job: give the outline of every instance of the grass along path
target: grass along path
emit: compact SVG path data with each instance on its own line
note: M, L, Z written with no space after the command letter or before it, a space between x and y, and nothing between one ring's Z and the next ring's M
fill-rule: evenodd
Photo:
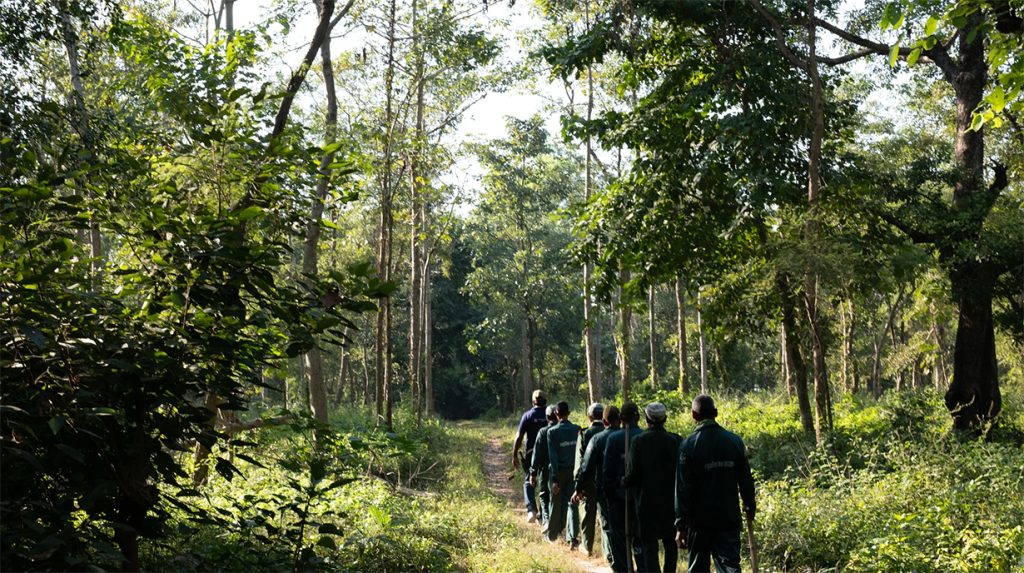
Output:
M482 458L482 467L491 494L502 502L501 519L510 521L517 527L522 543L519 547L503 547L500 553L519 552L517 557L497 558L526 564L522 559L527 558L532 560L527 568L517 568L516 571L555 571L571 573L612 573L604 559L587 559L582 552L571 551L566 543L549 544L541 534L539 524L526 524L521 490L523 475L518 471L510 481L511 469L509 464L514 428L490 424L487 428L490 437L486 442ZM594 546L600 548L600 538Z

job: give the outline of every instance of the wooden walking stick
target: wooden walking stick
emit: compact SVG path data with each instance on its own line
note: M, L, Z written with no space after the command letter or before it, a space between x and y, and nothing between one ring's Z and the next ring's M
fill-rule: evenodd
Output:
M755 535L754 537L753 518L747 514L746 521L749 548L751 560L751 567L752 573L759 573L758 556Z
M629 488L623 483L625 494L625 530L626 552L626 569L627 573L634 573L634 564L632 546L632 540L630 524L630 495ZM624 429L625 445L624 455L625 461L623 468L623 482L624 480L625 472L629 462L629 451L630 441L629 424L624 421L623 425Z

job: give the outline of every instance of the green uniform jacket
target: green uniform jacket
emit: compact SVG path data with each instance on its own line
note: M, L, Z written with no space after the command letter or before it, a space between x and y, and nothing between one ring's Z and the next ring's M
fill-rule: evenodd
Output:
M626 467L625 450L626 428L607 432L607 438L603 440L604 448L600 481L604 496L610 500L625 500L625 488L622 481L624 477ZM628 434L631 441L643 431L635 426L628 427Z
M606 439L618 428L610 428L605 431L596 434L588 443L575 477L575 492L582 492L590 485L594 486L596 491L599 495L602 490L602 467Z
M604 431L605 427L601 421L594 421L590 426L582 430L579 435L578 452L578 459L581 463L590 442L596 435Z
M652 540L675 536L675 517L672 505L666 502L674 497L676 473L676 460L681 438L676 434L667 431L662 427L652 427L632 439L624 484L634 492L638 514L638 533L641 539Z
M700 423L692 434L681 442L678 450L676 480L676 528L681 531L686 527L702 530L738 530L743 527L738 497L742 496L744 510L752 514L755 509L754 485L743 442L737 435L724 429L713 420L705 420Z
M548 430L547 435L548 458L552 478L562 472L573 472L575 464L575 455L578 436L581 430L579 426L567 420L563 420ZM569 484L559 484L564 487L569 487Z
M537 475L546 476L548 472L549 459L548 442L547 432L555 425L551 424L538 430L533 452L533 456L530 465L530 471L531 475Z

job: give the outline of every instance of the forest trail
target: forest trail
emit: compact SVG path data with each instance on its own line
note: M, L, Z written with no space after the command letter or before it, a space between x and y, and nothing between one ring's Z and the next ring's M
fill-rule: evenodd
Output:
M548 544L543 540L538 524L527 524L525 520L525 509L522 502L522 473L517 470L513 478L509 479L511 467L509 463L510 445L500 437L495 436L488 439L482 460L484 473L488 483L488 487L494 496L504 500L509 517L524 531L537 540L537 544ZM572 551L563 542L548 546L557 553L562 560L554 570L576 573L612 573L607 564L602 558L587 559L582 552ZM595 549L600 549L600 538L595 545ZM531 547L527 546L522 551L530 551Z

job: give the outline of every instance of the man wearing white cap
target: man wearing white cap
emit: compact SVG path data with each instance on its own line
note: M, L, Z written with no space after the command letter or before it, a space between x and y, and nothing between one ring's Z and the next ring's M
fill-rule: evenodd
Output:
M674 573L676 569L678 550L675 540L675 518L674 509L668 501L674 498L677 452L681 437L664 429L667 416L666 407L657 401L647 405L644 411L648 429L632 440L624 483L635 493L638 527L636 538L640 545L641 564L638 570L654 573ZM659 541L664 546L664 568L659 566Z

